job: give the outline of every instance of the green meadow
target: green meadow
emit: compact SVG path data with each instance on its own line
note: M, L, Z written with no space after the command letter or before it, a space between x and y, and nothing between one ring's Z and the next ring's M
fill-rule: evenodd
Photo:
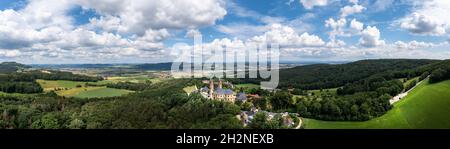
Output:
M102 87L102 88L91 89L91 90L79 92L78 94L74 95L74 97L83 98L88 98L105 97L112 97L125 95L131 93L132 91L125 90L121 89L117 89L111 88Z
M259 88L260 86L256 84L246 83L248 84L239 84L235 85L235 88L241 88L248 89Z
M364 129L368 128L381 129L392 129L399 128L414 129L450 128L450 116L446 113L450 113L450 80L445 81L433 84L428 83L428 80L426 80L408 94L405 98L394 104L394 108L389 111L383 116L362 122L341 122L323 121L304 118L304 127L307 129Z

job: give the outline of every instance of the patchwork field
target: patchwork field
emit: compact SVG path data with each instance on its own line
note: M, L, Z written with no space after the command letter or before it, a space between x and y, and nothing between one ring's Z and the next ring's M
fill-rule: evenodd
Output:
M420 84L403 99L400 101L394 104L394 108L382 116L365 122L340 122L322 121L311 119L304 119L304 127L308 129L340 129L353 128L358 129L371 128L380 129L387 128L385 129L405 128L409 129L420 128L426 129L433 128L450 128L450 117L445 113L450 113L450 80L433 84L429 84L427 79L425 82Z
M84 82L71 81L59 80L55 81L51 80L43 80L37 79L39 80L36 80L41 86L44 90L44 91L48 91L60 89L70 88L74 88L78 85L83 85L86 83Z
M105 82L115 83L120 82L124 82L141 83L147 83L145 82L149 81L153 83L157 83L162 81L162 79L158 78L150 78L146 76L130 76L128 77L108 77L107 80L102 81ZM102 82L101 80L100 82Z
M122 89L118 89L103 87L93 87L89 86L89 88L83 85L87 82L67 81L59 80L55 81L51 80L37 80L37 81L44 89L44 91L50 91L54 90L57 94L61 96L72 97L84 98L105 97L111 97L124 95L133 92L131 91ZM89 82L91 83L99 85L110 83L108 79L103 81L95 82Z

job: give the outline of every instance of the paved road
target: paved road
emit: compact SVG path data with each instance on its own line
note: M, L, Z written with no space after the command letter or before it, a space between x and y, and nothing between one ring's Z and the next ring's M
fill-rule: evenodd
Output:
M419 85L425 80L427 79L425 79L419 82L413 87L407 91L399 94L396 96L390 99L392 100L389 101L391 105L399 101L403 98L408 95L408 93L414 89Z
M297 116L298 121L299 119L299 124L294 128L296 129L300 129L302 125L302 119L301 118Z

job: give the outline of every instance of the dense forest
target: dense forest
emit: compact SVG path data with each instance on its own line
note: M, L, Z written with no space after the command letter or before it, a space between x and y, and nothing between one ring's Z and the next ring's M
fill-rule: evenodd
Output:
M376 59L374 60L364 60L343 64L315 64L302 66L298 66L293 68L283 69L280 70L280 81L278 87L283 89L294 88L305 90L309 90L331 88L340 87L350 83L352 83L366 79L376 74L381 75L391 75L381 77L400 78L405 78L409 75L414 76L421 75L422 73L409 74L413 70L420 68L420 72L423 72L433 70L438 67L436 63L440 60L412 59ZM227 79L235 84L244 83L253 83L258 84L263 79Z
M441 67L437 68L438 69L433 70L430 76L430 82L433 83L439 82L445 80L450 79L450 61L444 61L446 62L442 62Z
M366 60L358 61L350 63L333 65L331 64L321 64L301 66L280 71L280 83L279 87L284 88L297 88L310 90L311 89L319 89L339 87L344 85L350 83L361 80L378 73L390 72L391 73L398 71L416 68L424 65L431 64L437 62L436 60L421 60L399 59L384 59L382 60Z

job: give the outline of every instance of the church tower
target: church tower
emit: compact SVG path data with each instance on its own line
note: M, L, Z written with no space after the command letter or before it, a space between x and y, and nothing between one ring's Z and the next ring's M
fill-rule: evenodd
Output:
M210 79L210 84L209 89L210 89L209 93L209 97L212 99L213 99L214 85L214 83L212 79Z

